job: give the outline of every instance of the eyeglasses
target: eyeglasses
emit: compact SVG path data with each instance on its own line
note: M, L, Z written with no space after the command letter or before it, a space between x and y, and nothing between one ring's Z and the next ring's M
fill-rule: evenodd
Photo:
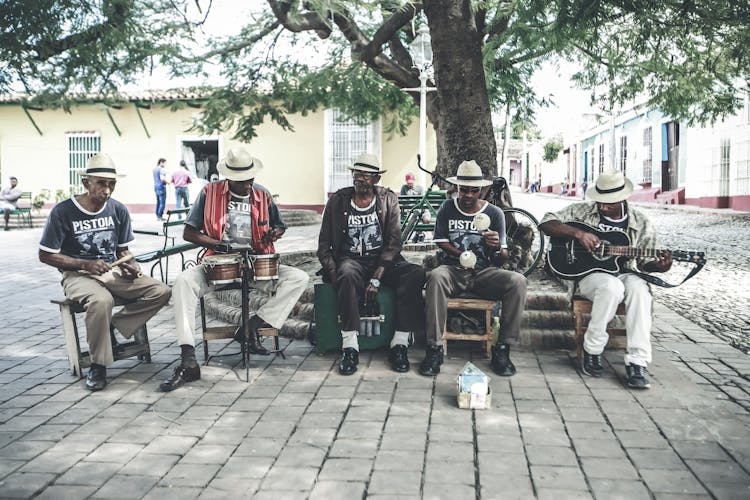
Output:
M472 194L478 193L481 189L480 187L475 187L461 186L460 185L459 190L461 193Z

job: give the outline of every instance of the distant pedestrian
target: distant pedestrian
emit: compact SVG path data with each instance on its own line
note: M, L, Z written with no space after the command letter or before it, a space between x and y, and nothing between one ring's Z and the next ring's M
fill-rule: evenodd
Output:
M167 181L165 165L166 163L166 159L160 158L152 172L154 183L154 189L156 197L156 209L155 209L157 220L162 221L166 203L166 187Z
M405 176L405 184L401 188L400 192L400 196L420 196L423 194L423 190L422 186L415 185L416 178L413 173L407 173Z
M177 209L189 207L188 189L188 184L192 183L192 178L189 172L185 161L181 160L179 169L172 173L171 181L175 188L176 202L176 207ZM182 214L179 214L179 219L182 219Z

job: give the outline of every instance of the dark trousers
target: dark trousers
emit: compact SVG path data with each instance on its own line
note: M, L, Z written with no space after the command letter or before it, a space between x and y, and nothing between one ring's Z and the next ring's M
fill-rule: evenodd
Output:
M399 331L410 332L423 329L424 321L424 301L422 292L426 277L425 271L421 266L404 261L400 261L387 268L380 283L396 290L396 306L395 329ZM359 304L362 299L373 272L377 266L377 261L360 261L353 259L343 259L337 265L337 277L338 307L342 325L342 330L347 331L359 330L360 324Z
M176 209L185 208L189 208L188 189L187 187L175 187L176 203ZM180 214L178 219L182 219L182 214Z

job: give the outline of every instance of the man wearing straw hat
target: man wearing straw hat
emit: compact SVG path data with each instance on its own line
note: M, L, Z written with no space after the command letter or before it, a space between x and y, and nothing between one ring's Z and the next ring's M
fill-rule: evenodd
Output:
M339 374L350 375L356 372L359 359L360 312L359 307L361 302L375 301L381 283L393 288L396 293L395 332L390 346L389 361L395 372L407 372L410 367L407 354L410 333L422 329L423 309L422 289L426 274L422 267L405 261L401 254L400 212L397 195L389 189L376 185L385 171L381 169L378 158L371 154L361 154L349 168L352 172L353 187L342 188L331 196L324 211L319 238L317 255L321 263L324 282L336 284L342 328L342 355L339 365Z
M136 335L146 322L168 302L170 297L170 288L159 281L141 274L138 263L132 260L128 247L134 240L129 213L123 204L111 198L118 178L113 160L106 154L97 154L89 158L83 180L86 192L58 203L51 211L40 242L39 260L62 271L62 285L67 299L83 303L86 312L85 319L87 338L91 355L91 364L85 383L86 388L93 391L102 389L107 385L106 366L113 364L114 328L127 338ZM136 301L126 305L113 316L112 311L115 297Z
M446 200L437 213L434 240L440 250L440 266L429 273L425 294L427 306L426 311L426 355L420 367L420 373L427 376L438 375L443 361L443 348L442 339L447 319L447 305L449 297L466 292L477 295L485 299L502 301L501 328L492 350L491 367L500 376L513 376L517 370L510 359L508 339L518 337L522 316L526 301L527 281L523 274L498 268L508 257L505 233L505 220L501 209L480 198L481 189L492 184L491 180L485 180L480 167L474 160L460 163L455 177L451 177L446 180L458 187L458 198ZM478 228L475 222L478 217L489 218L489 229Z
M600 272L592 272L578 281L577 288L579 294L592 301L591 317L584 338L584 355L580 370L588 376L601 377L604 369L600 358L608 340L606 325L614 318L619 302L625 301L627 344L625 362L628 387L642 389L651 387L645 368L651 361L650 331L652 322L652 299L648 283L634 274L626 272L616 275ZM647 249L656 248L656 233L653 225L646 215L628 204L626 200L633 191L633 183L620 171L608 171L600 174L593 189L587 191L588 201L573 204L556 213L547 213L538 227L546 234L553 237L576 239L589 252L599 247L600 241L596 235L566 224L568 222L580 222L604 232L613 231L625 232L629 236L632 246ZM667 253L655 259L638 259L637 266L642 272L664 272L670 269L673 257ZM633 261L628 261L626 265L633 271Z
M251 245L255 254L275 254L274 244L287 230L270 193L254 181L256 176L263 166L260 160L252 156L243 148L237 147L229 150L217 167L224 180L207 184L200 193L187 217L183 238L207 249L206 256L230 251L232 245ZM203 264L183 271L174 282L173 292L177 339L181 349L181 361L169 379L160 385L161 391L171 391L189 382L200 379L200 368L195 356L194 337L197 302L203 295L217 288L208 282ZM259 329L268 325L280 329L307 286L310 279L306 272L286 265L279 265L277 284L271 280L255 282L252 286L270 296L249 320L250 336L247 347L250 353L265 355L270 354L259 341ZM245 342L244 338L235 337L238 341Z

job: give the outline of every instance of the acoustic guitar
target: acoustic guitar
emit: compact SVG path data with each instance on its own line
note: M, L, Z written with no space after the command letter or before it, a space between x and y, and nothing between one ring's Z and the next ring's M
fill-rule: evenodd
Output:
M663 252L671 252L673 260L693 263L699 268L705 264L705 252L698 252L679 250L643 249L630 246L631 242L627 234L620 231L602 232L593 227L583 223L569 221L568 225L596 235L600 239L601 245L592 252L587 251L575 238L570 239L555 237L550 237L550 249L548 255L548 262L552 272L565 279L571 279L583 277L594 272L604 272L612 274L620 274L625 260L644 257L651 257L655 258Z

